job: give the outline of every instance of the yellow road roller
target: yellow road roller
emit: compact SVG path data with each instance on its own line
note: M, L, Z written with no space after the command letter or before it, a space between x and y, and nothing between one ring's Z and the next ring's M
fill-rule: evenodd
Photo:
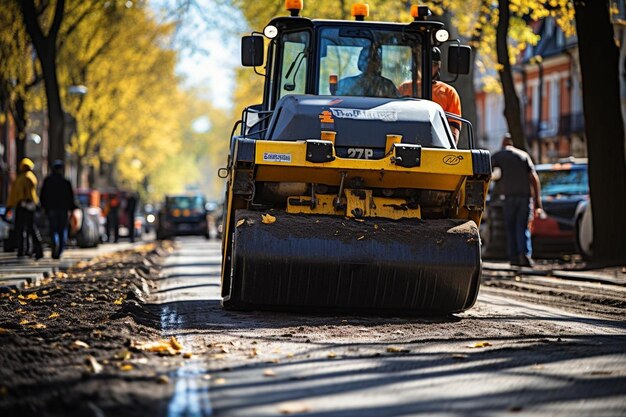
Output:
M491 174L490 154L486 151L474 149L471 125L461 117L445 112L432 98L434 46L446 51L449 74L469 74L470 48L450 40L443 24L433 20L427 7L413 6L411 23L369 22L367 5L358 4L353 7L354 20L319 20L302 17L302 1L286 0L289 16L275 17L262 31L242 38L242 65L253 68L264 79L263 102L246 108L233 130L227 167L219 171L227 181L223 230L222 307L235 310L343 311L358 314L440 315L461 312L473 306L478 294L481 264L479 227ZM461 123L468 140L463 150L456 144L450 122ZM400 86L408 83L411 94L402 96Z

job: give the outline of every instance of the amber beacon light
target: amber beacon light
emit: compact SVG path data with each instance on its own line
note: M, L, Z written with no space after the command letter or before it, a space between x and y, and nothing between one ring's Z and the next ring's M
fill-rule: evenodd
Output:
M338 80L338 76L334 74L330 74L332 75L329 75L329 89L331 94L334 95L336 94Z
M303 0L286 0L285 3L285 7L291 14L291 16L299 16L300 12L303 8Z
M365 18L369 16L369 5L365 3L357 3L352 6L352 16L358 21L364 21Z
M428 17L432 15L432 14L430 10L427 6L411 5L411 15L414 19L416 21L422 20L426 20Z

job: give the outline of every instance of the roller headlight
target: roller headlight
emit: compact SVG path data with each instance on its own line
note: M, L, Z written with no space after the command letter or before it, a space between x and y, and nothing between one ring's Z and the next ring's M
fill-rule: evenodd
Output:
M449 33L448 31L444 29L441 29L435 32L435 38L437 41L442 43L447 41L449 38Z

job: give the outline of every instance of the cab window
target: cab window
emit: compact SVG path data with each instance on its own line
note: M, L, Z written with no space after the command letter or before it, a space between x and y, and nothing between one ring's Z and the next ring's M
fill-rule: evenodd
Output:
M372 29L340 28L324 28L321 32L320 52L319 95L357 95L387 97L397 97L402 95L398 89L404 83L410 83L405 88L411 89L410 84L413 79L418 80L421 57L421 44L419 35L398 31L385 31Z
M294 32L284 34L281 39L282 45L282 63L280 67L280 80L278 98L288 94L304 94L306 91L306 80L308 61L308 54L310 38L309 32Z

